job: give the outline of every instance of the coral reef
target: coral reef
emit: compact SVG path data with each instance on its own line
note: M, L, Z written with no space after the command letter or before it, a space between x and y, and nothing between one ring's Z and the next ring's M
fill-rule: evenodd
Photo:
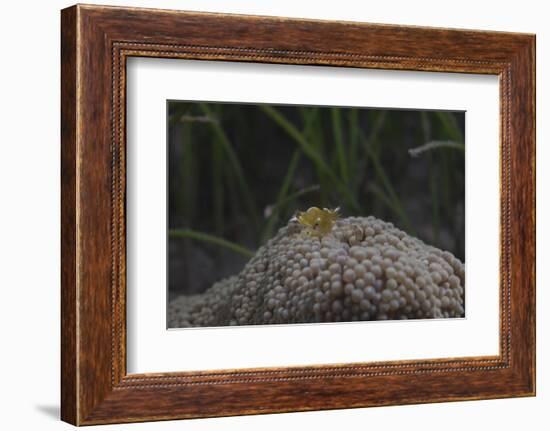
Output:
M260 248L239 274L216 283L203 294L177 297L168 305L169 327L183 327L324 322L464 317L464 264L450 253L431 246L386 222L370 217L352 217L336 220L330 232L319 237L307 234L308 227L293 219L270 240Z

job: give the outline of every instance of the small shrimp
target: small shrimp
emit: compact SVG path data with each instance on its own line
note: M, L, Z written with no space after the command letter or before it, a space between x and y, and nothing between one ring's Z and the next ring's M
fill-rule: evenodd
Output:
M306 226L306 234L320 238L330 233L335 223L339 216L339 208L332 210L326 208L322 209L315 207L311 207L305 212L299 211L292 220L298 221L301 225Z

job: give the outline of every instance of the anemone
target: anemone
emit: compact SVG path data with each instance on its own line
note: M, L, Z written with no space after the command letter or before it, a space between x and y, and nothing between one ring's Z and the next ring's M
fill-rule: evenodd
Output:
M392 224L370 216L344 218L335 221L330 232L321 236L311 236L309 227L293 219L263 246L259 249L239 274L219 281L201 295L181 296L169 302L169 327L183 327L327 322L464 317L464 264L449 252L433 247L397 228Z

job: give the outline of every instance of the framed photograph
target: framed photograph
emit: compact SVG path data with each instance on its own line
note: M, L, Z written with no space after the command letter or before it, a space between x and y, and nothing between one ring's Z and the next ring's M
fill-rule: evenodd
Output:
M61 419L82 425L528 396L535 395L535 35L82 5L62 10L62 327Z

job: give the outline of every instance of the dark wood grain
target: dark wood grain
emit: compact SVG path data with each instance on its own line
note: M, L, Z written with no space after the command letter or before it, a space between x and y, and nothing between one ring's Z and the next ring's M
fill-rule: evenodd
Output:
M533 35L322 21L93 6L75 6L62 11L62 419L76 425L386 405L534 395L535 389L535 202L534 84L535 40ZM125 248L125 152L126 58L137 56L352 67L493 74L500 76L501 134L500 354L495 357L446 358L418 361L348 364L278 368L126 375L125 324L126 271Z
M77 59L76 46L76 8L72 8L65 11L62 15L61 38L61 167L61 253L62 257L61 276L62 289L61 294L61 361L62 365L61 376L61 417L65 420L72 423L77 423L77 350L76 311L77 307L76 294L76 141L76 63Z

